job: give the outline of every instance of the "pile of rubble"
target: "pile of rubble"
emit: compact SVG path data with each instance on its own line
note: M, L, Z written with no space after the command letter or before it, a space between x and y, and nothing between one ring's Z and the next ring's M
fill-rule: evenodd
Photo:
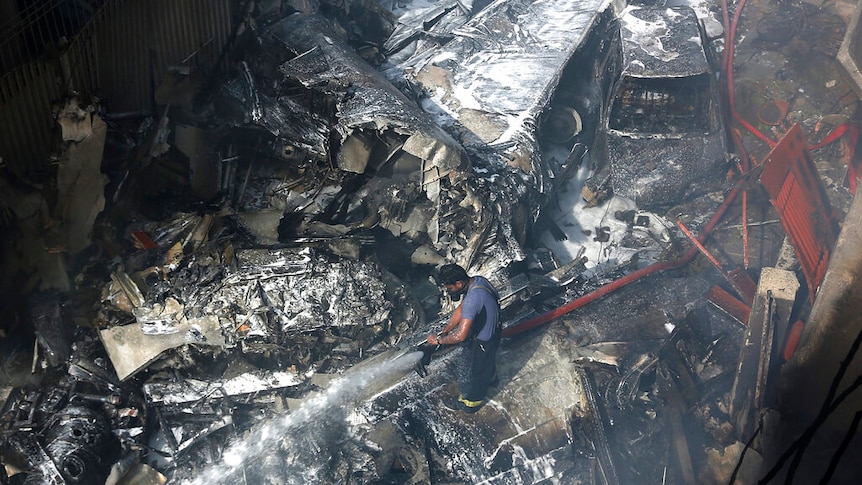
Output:
M93 100L69 98L57 113L65 139L56 204L3 178L19 201L2 200L22 237L4 248L18 262L10 282L36 294L26 302L37 342L31 370L43 374L39 384L4 389L0 429L0 483L477 483L727 483L733 476L750 483L761 463L747 441L771 398L770 370L787 358L791 318L800 314L796 273L823 278L791 259L766 264L755 282L745 270L682 269L697 251L712 226L709 215L727 209L739 187L726 191L725 172L739 161L727 156L715 104L696 96L710 131L685 142L710 160L691 153L650 169L618 160L632 145L614 131L613 160L602 153L614 71L641 65L622 52L636 49L640 15L659 30L669 11L625 11L608 1L495 2L484 6L446 0L430 5L340 3L256 2L237 33L224 79L207 80L176 71L157 92L160 116L136 124L113 118ZM454 390L454 353L439 349L425 372L414 373L418 346L456 304L434 283L435 266L452 261L489 278L500 291L507 335L499 365L501 381L479 413L467 418L447 409ZM560 307L607 298L536 332L528 332ZM717 33L698 44L696 69L709 80ZM663 109L654 91L627 98L642 108ZM700 240L667 221L665 213L705 232ZM764 184L781 191L784 178L766 167ZM681 271L634 282L653 266ZM672 31L687 45L701 27ZM676 134L664 134L655 145L672 146ZM48 212L61 216L43 233Z

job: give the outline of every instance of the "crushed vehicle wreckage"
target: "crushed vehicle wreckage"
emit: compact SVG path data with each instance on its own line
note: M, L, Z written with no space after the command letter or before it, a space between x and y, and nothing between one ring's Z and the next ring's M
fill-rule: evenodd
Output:
M2 416L4 464L31 483L127 483L146 479L156 483L532 483L550 479L576 483L727 483L765 391L763 356L775 353L748 324L759 319L763 336L791 311L786 283L730 298L742 300L743 317L734 317L706 296L724 279L713 273L686 278L662 277L615 292L604 309L590 308L549 331L513 337L500 362L501 383L484 409L470 421L446 409L446 397L454 395L453 352L438 351L424 376L412 372L420 357L415 345L455 304L433 283L434 266L451 261L488 276L501 291L506 327L514 329L562 303L582 297L627 274L679 255L684 238L661 217L617 196L639 193L630 177L616 177L613 192L587 202L615 218L547 230L545 208L562 202L570 180L587 170L620 172L621 158L602 159L605 122L612 115L616 71L632 38L622 34L611 2L528 2L513 0L470 11L460 2L442 2L426 8L399 6L381 46L386 60L375 69L352 46L344 24L316 13L260 19L237 39L234 70L193 113L168 106L144 150L149 158L185 156L192 167L189 184L198 197L215 200L195 211L169 211L165 203L132 221L123 220L134 201L128 189L119 191L103 225L121 227L128 245L109 263L88 265L76 283L101 289L98 310L87 326L71 330L59 296L39 302L34 325L52 393L18 390L7 398ZM693 167L689 177L667 176L685 187L708 176L720 185L724 172L704 163ZM698 98L695 109L712 131L717 120L712 98ZM656 196L655 206L686 202L683 187ZM145 174L129 169L122 185L146 184ZM576 249L537 242L545 230ZM757 341L767 350L743 352L742 341ZM712 443L703 453L693 453L689 440ZM176 151L164 146L172 129ZM749 459L740 473L756 473Z

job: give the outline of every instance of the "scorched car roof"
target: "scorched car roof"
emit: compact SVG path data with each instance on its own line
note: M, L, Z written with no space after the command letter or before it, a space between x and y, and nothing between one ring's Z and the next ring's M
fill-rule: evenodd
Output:
M621 33L623 41L623 75L635 77L682 77L708 72L710 68L704 51L697 18L695 12L688 6L652 8L631 6L621 15Z

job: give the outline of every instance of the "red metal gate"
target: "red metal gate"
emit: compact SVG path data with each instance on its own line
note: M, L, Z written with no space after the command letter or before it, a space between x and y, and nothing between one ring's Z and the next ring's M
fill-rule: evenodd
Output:
M836 242L838 231L837 223L799 124L793 126L770 152L765 161L760 181L769 193L772 203L777 210L784 229L794 248L808 286L810 299L813 303L818 288L826 272L831 252Z

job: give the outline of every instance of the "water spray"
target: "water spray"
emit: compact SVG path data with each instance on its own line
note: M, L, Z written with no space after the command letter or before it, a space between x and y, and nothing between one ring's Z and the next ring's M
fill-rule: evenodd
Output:
M320 473L327 465L331 456L350 436L350 426L346 419L349 410L395 383L414 369L424 356L423 352L411 349L385 353L358 364L336 379L322 392L308 399L292 412L267 422L224 450L221 463L213 464L193 479L184 483L190 485L211 485L219 483L238 483L248 470L262 462L276 469L284 483L322 483L327 479Z

